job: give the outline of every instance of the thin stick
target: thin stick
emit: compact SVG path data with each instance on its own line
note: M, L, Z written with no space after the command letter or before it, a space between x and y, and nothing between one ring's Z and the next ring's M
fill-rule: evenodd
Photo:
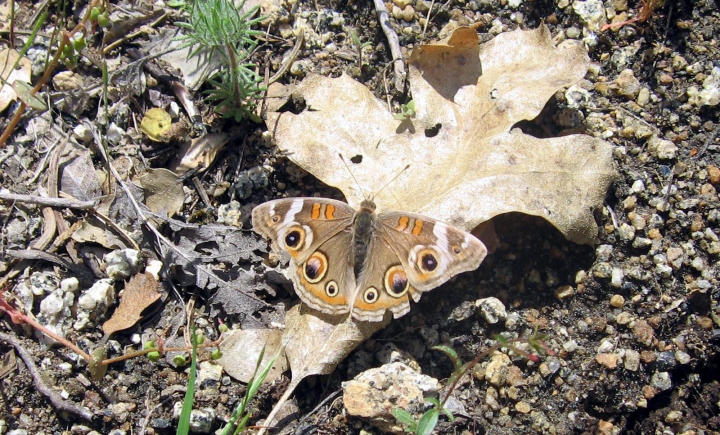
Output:
M55 391L44 383L42 376L35 365L32 357L29 352L24 349L19 340L8 334L0 332L0 339L12 345L23 361L32 377L35 388L42 394L47 397L53 406L58 410L66 412L77 416L87 421L91 421L93 417L93 413L88 409L65 400Z
M383 0L374 0L374 3L380 25L388 41L389 47L391 52L395 74L395 86L397 91L402 91L404 84L406 73L405 65L403 59L398 36L392 28L389 21L389 15L384 3Z
M57 198L43 197L35 195L21 194L13 193L3 188L0 192L0 200L10 201L14 201L52 207L67 208L84 210L93 208L98 204L99 200L81 200L66 198Z

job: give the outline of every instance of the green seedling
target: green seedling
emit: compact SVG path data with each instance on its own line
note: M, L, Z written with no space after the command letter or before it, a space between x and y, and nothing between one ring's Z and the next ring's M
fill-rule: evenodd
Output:
M195 327L193 326L191 338L192 346L191 363L186 392L176 432L177 435L188 435L190 428L190 417L194 401L195 383L197 372L197 348L198 344Z
M187 34L180 38L192 48L191 56L213 57L219 55L224 65L207 81L212 87L207 93L208 99L216 104L215 110L226 118L232 118L237 122L246 119L255 119L254 110L264 88L260 85L262 78L254 71L255 65L247 61L257 45L256 36L263 32L251 29L264 17L252 18L260 8L256 6L243 13L244 0L237 7L232 0L196 0L183 7L189 14L188 22L175 23L180 27L187 30Z
M187 363L187 357L184 355L175 355L173 358L173 364L179 367L185 366Z
M402 112L393 114L394 119L402 121L408 121L413 118L414 118L416 114L414 100L410 100L410 101L400 106Z
M248 383L245 396L241 402L237 406L227 424L223 427L219 433L221 435L227 435L240 433L247 428L249 420L253 416L247 410L248 405L255 395L272 367L279 356L279 352L275 354L258 374L265 352L265 347L264 345L257 360L253 375Z
M363 49L372 45L372 43L368 41L362 42L361 41L355 29L351 29L349 33L350 38L353 45L357 51L357 67L362 69L362 53Z
M555 353L545 344L546 336L535 331L529 338L508 339L500 335L495 336L496 344L480 353L471 361L464 363L453 348L441 345L432 347L432 349L442 352L450 359L453 365L453 370L447 382L450 386L442 401L435 398L425 398L426 402L431 402L434 406L428 410L417 420L406 410L394 407L391 411L397 422L405 426L407 432L415 434L431 434L437 424L441 413L445 414L451 422L454 418L452 413L443 407L458 384L459 380L484 358L496 351L504 347L521 356L535 362L539 361L539 355L531 354L518 348L515 344L526 343L537 352L551 355Z

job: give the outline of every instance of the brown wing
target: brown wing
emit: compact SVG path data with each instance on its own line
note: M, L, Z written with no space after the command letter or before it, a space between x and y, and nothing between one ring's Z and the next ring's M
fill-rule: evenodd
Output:
M252 213L253 226L256 232L271 239L273 248L285 251L291 256L292 278L296 291L303 302L315 309L330 314L339 314L349 312L349 294L355 289L355 281L352 269L351 228L354 210L345 203L329 199L313 198L289 198L270 201L256 207Z
M390 310L396 318L406 313L409 309L409 297L417 302L422 292L428 291L442 284L459 273L477 268L487 254L484 244L469 233L421 215L398 212L390 212L378 215L374 234L366 263L362 273L358 280L352 307L353 316L359 319L375 321L381 320L386 310Z

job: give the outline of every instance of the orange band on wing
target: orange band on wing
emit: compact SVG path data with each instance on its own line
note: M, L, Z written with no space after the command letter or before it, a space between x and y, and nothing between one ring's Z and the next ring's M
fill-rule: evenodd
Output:
M325 210L325 218L328 219L334 219L335 206L330 204L327 204Z
M423 221L418 219L415 219L414 225L411 231L413 235L418 236L422 231L423 225Z
M317 203L313 203L312 207L311 216L312 219L318 219L320 215L320 212L321 204Z
M403 216L398 219L398 223L396 227L397 231L405 231L408 226L409 220L408 216Z

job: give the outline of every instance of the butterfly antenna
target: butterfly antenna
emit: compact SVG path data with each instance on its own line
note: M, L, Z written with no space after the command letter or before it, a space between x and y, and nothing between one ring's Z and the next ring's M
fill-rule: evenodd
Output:
M364 191L361 185L358 181L347 163L341 153L338 153L339 156L341 160L345 166L347 170L355 182L359 189L365 199L367 199L367 196Z
M408 164L394 176L384 184L381 187L378 191L376 191L371 199L372 200L374 200L374 197L380 193L383 189L389 185L394 181L408 169L409 169L410 165L411 164Z

